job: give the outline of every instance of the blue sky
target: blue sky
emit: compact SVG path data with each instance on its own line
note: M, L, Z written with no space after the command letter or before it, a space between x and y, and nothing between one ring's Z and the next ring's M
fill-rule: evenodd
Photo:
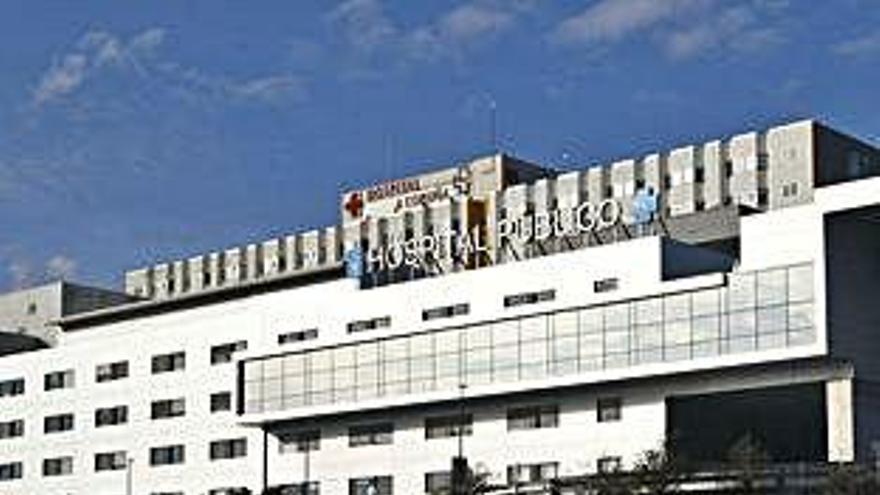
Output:
M548 0L451 0L150 1L3 0L0 4L0 290L59 276L120 288L123 270L335 222L340 190L453 163L491 150L490 107L497 106L499 146L515 155L564 168L579 167L802 117L813 117L877 142L880 133L880 0L605 0L552 2Z

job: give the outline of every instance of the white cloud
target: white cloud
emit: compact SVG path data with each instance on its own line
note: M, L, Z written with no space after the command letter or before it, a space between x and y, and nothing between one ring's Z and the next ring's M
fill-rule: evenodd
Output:
M140 70L141 59L149 56L164 40L164 29L151 28L133 36L127 43L117 36L104 31L92 30L83 35L75 44L73 51L64 55L45 72L33 92L33 103L38 106L71 94L78 89L99 70L107 66L121 67L127 62L130 66Z
M351 46L360 51L370 51L381 46L396 35L397 30L391 20L386 16L382 5L379 0L347 0L331 11L328 17L331 22L341 27L346 38Z
M847 56L863 56L876 55L880 54L880 31L863 36L839 42L832 47L832 51L838 55Z
M222 75L211 75L196 67L187 67L172 61L159 60L156 53L166 39L166 31L161 28L148 28L126 39L105 31L93 30L86 33L74 45L72 51L55 64L44 74L33 95L33 104L39 106L72 94L90 79L113 72L117 74L133 71L141 76L161 75L160 84L173 91L195 97L211 97L268 102L304 98L306 84L302 78L287 74L274 74L252 79L238 80ZM354 0L361 2L370 0Z
M33 277L30 265L24 261L19 259L15 259L10 261L7 267L13 288L22 288L30 285Z
M567 44L591 44L618 41L632 34L652 27L663 21L679 17L694 10L711 4L713 0L601 0L578 14L561 22L551 34L551 40Z
M49 280L70 280L75 277L77 269L77 262L73 259L63 255L57 255L49 259L46 265L46 275Z
M460 42L469 41L478 37L504 30L512 26L514 19L514 13L497 7L491 7L484 5L469 4L461 6L451 11L442 17L438 23L438 30L445 37L453 41Z
M328 17L332 25L341 29L344 38L354 51L361 54L372 54L383 51L402 60L433 60L438 58L459 56L465 48L477 44L486 45L490 37L514 27L518 16L532 8L535 0L473 0L457 6L420 25L405 27L395 24L386 12L380 0L347 0L331 12Z
M39 105L70 93L77 89L84 81L88 67L88 60L86 56L81 54L67 54L59 61L53 63L49 70L44 74L33 94L34 102Z
M737 53L760 53L783 43L785 39L781 32L768 21L761 8L782 9L782 4L767 4L760 1L750 4L736 6L722 10L713 17L707 17L695 26L674 30L664 38L665 49L668 55L674 59L683 59L695 57L719 49L724 49Z
M287 98L300 99L305 96L305 88L304 81L299 77L288 75L278 75L252 79L238 83L229 85L228 89L231 94L244 98L251 99L251 98L260 99L267 101L274 101Z
M638 35L646 35L646 39L659 45L670 58L681 60L722 49L737 53L758 53L772 48L784 42L785 38L779 24L790 4L787 0L750 0L724 3L717 0L601 0L582 12L561 22L550 35L551 40L562 44L582 46L595 46L610 45Z

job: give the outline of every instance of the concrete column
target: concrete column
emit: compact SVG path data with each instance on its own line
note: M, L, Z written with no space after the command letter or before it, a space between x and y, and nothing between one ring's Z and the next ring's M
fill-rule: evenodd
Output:
M826 382L826 405L828 440L828 462L853 462L855 457L854 422L853 395L853 383L851 378L830 380Z

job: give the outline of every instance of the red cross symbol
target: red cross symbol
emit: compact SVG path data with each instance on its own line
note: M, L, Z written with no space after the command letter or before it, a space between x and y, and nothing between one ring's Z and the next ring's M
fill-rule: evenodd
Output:
M363 209L364 203L359 192L355 192L350 194L343 206L346 211L353 217L358 218L361 216Z

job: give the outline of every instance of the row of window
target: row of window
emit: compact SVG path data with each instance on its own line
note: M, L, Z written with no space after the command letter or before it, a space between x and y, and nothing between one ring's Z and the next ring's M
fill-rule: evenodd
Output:
M209 445L209 460L218 460L239 458L247 455L247 438L233 438L211 441ZM180 464L185 463L185 445L169 445L150 448L149 453L149 462L151 466L158 466ZM125 469L129 462L126 451L111 451L94 454L94 471L99 472ZM42 460L42 475L46 477L69 475L73 473L74 463L73 456L61 456ZM23 466L21 461L0 464L0 482L23 478Z
M152 356L151 362L151 373L156 374L186 369L186 356L184 351ZM97 365L95 371L95 382L101 383L129 377L129 361L119 361ZM59 370L44 374L44 391L72 388L75 386L75 373L73 369ZM247 341L239 341L211 347L210 358L212 365L232 362L233 353L247 349ZM0 397L21 395L25 393L25 378L17 378L0 381Z
M151 419L162 419L183 416L186 408L184 398L155 400L151 404ZM124 424L128 422L128 406L123 405L95 409L94 422L95 427L100 427ZM65 413L44 417L44 434L68 431L74 429L74 413ZM0 439L20 437L24 435L24 419L16 419L0 423ZM210 395L210 412L231 411L231 392L219 392Z
M332 403L345 403L436 391L456 392L460 385L477 386L572 375L644 364L679 361L762 350L806 345L815 342L812 265L803 264L754 272L729 274L727 284L684 292L632 299L446 328L246 360L242 363L244 413L257 413Z
M507 412L507 427L508 431L554 428L559 426L559 407L553 403L511 408ZM425 418L424 423L425 439L449 438L460 435L469 436L473 434L473 414L455 414ZM349 447L358 447L374 445L385 445L393 443L394 425L390 421L350 426L348 430ZM321 432L317 429L284 434L279 437L281 453L306 452L320 449ZM608 422L619 421L622 416L622 400L618 397L599 398L596 403L596 422Z

